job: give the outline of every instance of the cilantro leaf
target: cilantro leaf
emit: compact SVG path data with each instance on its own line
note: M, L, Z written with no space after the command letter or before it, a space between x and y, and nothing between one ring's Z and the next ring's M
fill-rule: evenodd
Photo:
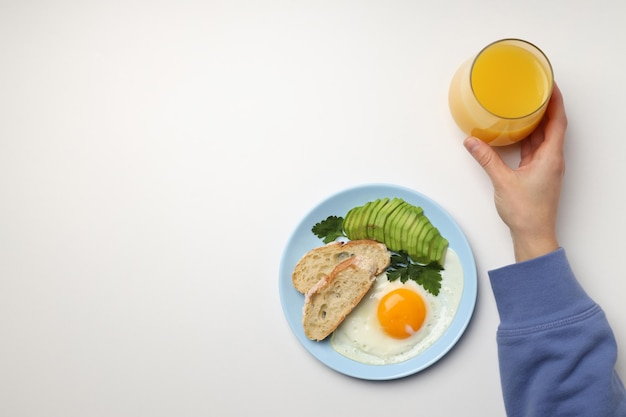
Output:
M419 264L412 261L407 253L401 251L397 253L392 252L390 264L387 270L388 281L400 280L403 283L410 279L423 286L425 290L436 296L438 295L440 290L442 277L440 272L444 268L436 262L432 262L428 264Z
M438 295L441 287L441 280L442 278L439 270L425 268L420 276L421 284L427 291L434 295Z
M329 243L335 240L339 237L344 237L346 236L343 230L343 217L333 216L329 216L328 218L316 224L312 228L312 232L318 237L323 240L324 243Z

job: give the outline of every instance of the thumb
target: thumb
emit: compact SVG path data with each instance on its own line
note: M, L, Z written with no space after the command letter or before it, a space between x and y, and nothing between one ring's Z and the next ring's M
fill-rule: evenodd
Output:
M473 157L483 168L492 181L493 182L502 175L508 168L508 167L501 158L499 154L488 144L479 139L469 135L463 142L464 146Z

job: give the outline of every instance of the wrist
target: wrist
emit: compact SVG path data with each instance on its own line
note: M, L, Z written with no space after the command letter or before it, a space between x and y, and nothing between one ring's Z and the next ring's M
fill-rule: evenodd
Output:
M549 235L547 236L526 236L522 237L518 236L512 236L515 259L516 262L521 262L542 256L557 250L560 246L555 235Z

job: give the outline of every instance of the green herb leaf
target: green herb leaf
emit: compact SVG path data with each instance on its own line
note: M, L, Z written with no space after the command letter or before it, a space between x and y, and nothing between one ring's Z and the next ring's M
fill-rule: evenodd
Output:
M313 226L312 231L316 236L323 240L324 243L329 243L336 240L339 237L345 237L345 234L343 230L343 217L333 216L329 216L328 218L318 223Z
M390 264L387 270L387 276L389 281L393 281L398 279L403 283L410 279L423 286L425 290L436 296L438 295L440 290L442 277L440 272L444 268L436 262L432 262L428 264L419 264L412 261L406 252L401 252L396 253L392 252Z
M440 270L434 269L424 268L420 276L421 284L427 291L434 295L438 295L441 287L441 278Z

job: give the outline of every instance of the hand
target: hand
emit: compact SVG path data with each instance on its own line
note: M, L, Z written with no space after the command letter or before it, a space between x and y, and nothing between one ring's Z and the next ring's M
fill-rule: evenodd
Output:
M517 169L512 169L506 165L494 148L482 141L472 136L465 139L464 145L478 163L483 167L493 184L495 204L499 215L511 232L516 261L519 262L549 253L557 249L559 245L556 234L556 227L562 179L565 170L564 151L564 139L567 126L567 120L562 95L556 84L542 122L532 134L521 143L521 160Z

